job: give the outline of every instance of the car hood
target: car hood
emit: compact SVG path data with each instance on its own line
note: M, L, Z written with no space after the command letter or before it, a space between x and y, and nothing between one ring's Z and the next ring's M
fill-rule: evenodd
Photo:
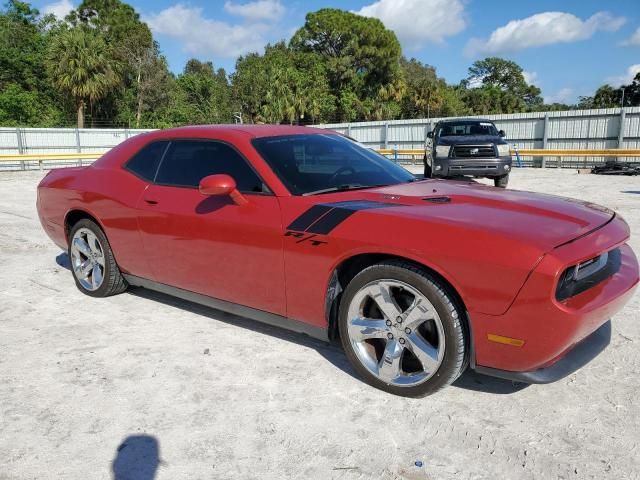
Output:
M453 136L439 137L437 143L439 145L471 145L492 143L495 144L505 144L507 143L501 136L481 135L462 135L458 136Z
M602 226L611 220L615 214L607 208L587 202L556 196L523 191L499 189L471 182L436 180L426 180L358 192L359 199L388 203L390 208L371 210L374 214L388 214L415 219L459 226L470 232L475 231L499 234L536 247L545 252L575 239Z

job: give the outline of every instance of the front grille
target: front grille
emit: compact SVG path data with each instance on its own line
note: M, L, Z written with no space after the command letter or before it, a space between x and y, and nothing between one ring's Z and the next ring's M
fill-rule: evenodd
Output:
M556 291L556 296L557 300L562 301L579 294L595 286L613 275L620 269L621 263L621 253L619 247L577 265L572 266L565 270L560 278Z
M492 145L454 145L452 152L452 157L457 158L483 158L496 157L495 147Z
M496 165L477 164L474 164L470 165L451 165L449 166L449 170L484 170L498 169Z

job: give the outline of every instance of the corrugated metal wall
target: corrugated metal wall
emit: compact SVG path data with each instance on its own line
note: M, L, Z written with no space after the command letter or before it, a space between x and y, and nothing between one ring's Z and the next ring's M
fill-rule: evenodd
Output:
M495 122L499 129L505 130L509 142L520 149L533 148L575 148L579 149L624 148L640 148L640 107L628 107L623 110L619 108L554 112L543 112L485 116ZM35 153L88 153L105 151L129 137L150 130L108 129L47 129L25 128L0 128L0 154ZM431 130L439 118L421 119L319 125L348 135L373 148L419 149L424 147L427 132ZM564 166L589 165L602 162L603 158L566 158L562 160L546 157L547 166ZM524 158L525 164L540 164L542 159ZM633 157L619 160L634 161Z
M534 148L569 149L640 148L640 107L626 107L623 112L621 108L551 112L542 112L483 116L494 121L499 129L504 129L508 142L521 149ZM319 125L323 128L332 129L348 135L373 148L390 148L407 149L424 148L426 135L440 118L428 119L406 120ZM604 160L599 158L562 158L562 166L590 165ZM557 165L557 159L547 159L547 165ZM533 159L525 159L529 164L536 163ZM632 157L619 160L633 161Z

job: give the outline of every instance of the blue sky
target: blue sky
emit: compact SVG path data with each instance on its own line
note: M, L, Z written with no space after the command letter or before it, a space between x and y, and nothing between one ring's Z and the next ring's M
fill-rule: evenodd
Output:
M547 101L575 102L579 96L592 94L603 83L619 84L628 81L640 67L640 0L597 1L593 0L359 0L133 0L129 1L150 25L172 70L178 74L189 57L213 61L215 65L232 71L238 54L261 50L265 43L289 38L304 22L305 13L325 7L340 8L379 18L398 35L405 55L435 66L439 75L451 83L457 83L466 76L468 67L474 60L494 55L514 60L522 66L529 81L540 87ZM77 0L33 1L40 10L61 15L78 4Z

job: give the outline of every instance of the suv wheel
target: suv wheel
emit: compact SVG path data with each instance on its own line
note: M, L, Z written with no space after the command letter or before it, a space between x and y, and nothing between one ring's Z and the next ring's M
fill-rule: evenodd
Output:
M494 177L494 183L495 187L506 188L508 184L509 178L509 174L508 174L498 177Z
M347 287L341 300L339 316L339 325L341 341L347 356L355 369L369 385L394 394L409 397L421 397L431 394L453 382L466 369L466 353L464 325L462 319L463 309L458 306L455 298L444 285L426 271L410 263L397 261L381 262L367 268L354 277Z

